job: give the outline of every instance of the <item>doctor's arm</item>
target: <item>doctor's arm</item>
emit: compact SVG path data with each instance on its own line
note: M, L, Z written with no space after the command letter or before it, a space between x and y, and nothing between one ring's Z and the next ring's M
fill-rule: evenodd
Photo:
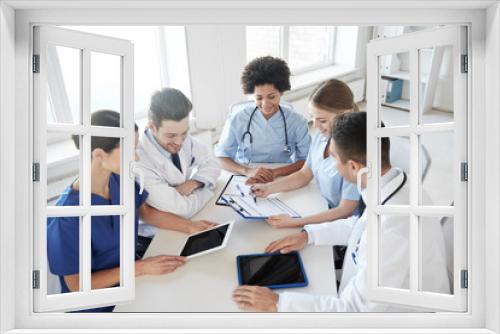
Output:
M285 237L272 242L266 247L265 252L269 253L278 252L285 253L302 250L306 245L311 244L318 246L324 246L347 245L350 236L354 225L356 223L357 217L351 217L349 218L327 223L312 225L306 225L303 231Z
M325 222L331 222L340 219L346 218L351 216L358 205L360 201L353 200L349 200L343 199L337 207L322 212L314 215L298 218L293 218L288 215L279 215L270 217L267 221L270 225L277 228L290 227L301 227L305 225L312 224L317 224Z
M196 167L196 170L191 179L202 183L204 187L213 190L215 187L218 179L220 175L221 169L219 162L213 154L211 149L206 145L205 145L195 138L191 138L193 145L192 151L193 161Z
M157 227L163 229L178 231L190 234L207 229L216 225L216 224L206 221L193 221L180 217L179 216L169 212L164 212L156 209L147 204L143 204L139 209L140 218L147 223Z
M160 255L140 260L135 261L135 277L138 277L146 275L162 275L173 272L179 267L183 265L186 261L185 257L164 255ZM118 285L120 282L120 267L115 267L117 268L106 269L94 272L91 275L91 289L100 289L112 287ZM65 275L64 280L70 291L75 292L79 291L79 274L74 274L72 275Z
M313 178L313 174L310 168L305 164L300 170L292 174L276 180L272 182L264 184L255 184L252 186L252 190L257 197L266 197L271 194L276 193L289 191L297 189L302 187L308 184Z

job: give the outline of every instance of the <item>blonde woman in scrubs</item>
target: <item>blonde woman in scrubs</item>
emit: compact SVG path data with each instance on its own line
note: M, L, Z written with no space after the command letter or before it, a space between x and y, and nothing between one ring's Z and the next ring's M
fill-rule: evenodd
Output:
M344 113L358 111L357 106L354 101L352 92L348 86L340 80L332 79L321 84L313 91L309 98L309 111L314 122L315 129L306 162L300 170L290 175L265 184L255 184L252 188L257 197L266 197L270 194L294 190L305 186L314 178L322 195L328 203L329 210L313 215L299 218L293 218L287 215L279 215L271 217L266 221L275 228L289 227L300 227L305 225L326 222L348 217L354 214L360 214L358 208L360 196L355 184L350 183L341 176L336 167L336 161L329 153L329 134L332 123L336 116Z

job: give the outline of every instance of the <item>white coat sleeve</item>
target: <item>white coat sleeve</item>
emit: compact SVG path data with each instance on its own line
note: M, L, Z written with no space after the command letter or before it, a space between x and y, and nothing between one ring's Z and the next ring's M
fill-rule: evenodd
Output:
M361 268L351 280L339 296L331 295L313 295L301 293L286 292L279 294L278 308L278 312L377 312L382 311L387 307L382 304L370 303L366 297L366 272L365 268Z
M368 260L366 250L366 233L361 240L356 273L351 278L339 296L329 295L312 295L286 292L280 294L278 304L278 311L283 312L382 312L388 310L389 304L370 302L368 298L367 283L367 266ZM380 258L385 259L381 263L381 286L401 288L408 283L408 222L397 217L384 220L383 224L381 244L387 247L381 247ZM403 307L399 310L394 305L391 310L398 311L407 309Z
M188 219L195 215L198 211L202 209L212 197L214 191L206 187L196 190L190 196L184 196L178 193L175 187L169 185L165 180L155 173L155 171L140 164L137 165L143 171L144 177L144 185L146 190L149 194L147 198L146 203L155 208L161 211L173 213L184 218Z
M219 177L221 172L221 168L218 161L215 157L212 151L209 147L205 145L195 138L191 138L193 145L192 152L192 156L196 158L197 169L193 175L192 174L192 179L196 180L200 182L204 183L205 187L211 190L215 189L218 177Z
M319 224L304 225L304 228L308 234L308 240L309 244L313 244L317 246L324 245L329 245L333 246L338 245L347 245L350 236L354 225L358 217L353 216L345 219L340 219L335 221Z

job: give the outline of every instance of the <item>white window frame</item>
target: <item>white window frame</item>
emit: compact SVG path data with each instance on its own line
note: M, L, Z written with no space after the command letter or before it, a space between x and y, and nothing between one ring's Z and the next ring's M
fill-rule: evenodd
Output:
M134 263L135 246L134 237L135 226L134 177L130 172L130 164L134 157L133 148L135 137L133 114L133 45L128 41L50 26L36 26L33 31L34 53L40 57L39 73L33 73L34 95L34 134L33 161L39 164L39 181L33 184L34 200L34 264L33 269L39 272L39 288L34 290L34 312L63 311L107 305L133 300L135 290ZM79 292L63 294L48 295L47 286L48 269L47 256L47 217L80 217L79 252ZM47 107L48 90L49 53L55 46L62 46L80 50L80 124L67 124L61 123L47 124ZM49 131L53 133L81 135L79 175L80 185L80 205L73 207L47 206L47 135ZM121 124L119 128L91 126L90 94L91 52L118 56L120 60L120 108ZM120 287L95 290L91 290L91 217L105 215L120 215ZM91 160L91 136L112 137L121 138L120 181L120 193L121 205L96 206L91 204L91 182L90 178Z
M405 301L409 305L427 308L462 312L466 310L467 291L461 287L461 270L467 270L466 236L467 216L467 182L461 181L460 164L467 162L467 135L466 128L467 106L467 81L468 73L461 73L461 55L467 55L467 31L465 26L451 26L437 28L385 39L374 40L367 47L368 116L367 125L367 162L369 167L368 186L367 224L368 238L368 277L369 295L372 300L397 304ZM419 239L419 217L434 216L447 216L453 218L453 268L453 293L449 295L420 291L422 283L422 264L420 258L422 243ZM427 47L436 48L451 45L453 65L453 122L437 124L423 124L420 119L423 108L420 104L421 87L419 50ZM453 190L454 205L442 206L421 204L421 161L424 157L420 154L421 150L420 135L444 131L451 131L454 142L454 152L451 152L453 164ZM381 215L409 214L409 290L384 287L379 285L380 269L379 255L381 239L380 225ZM408 52L410 61L410 112L409 125L380 127L382 118L380 88L380 57L393 54ZM409 205L380 205L380 170L381 152L379 148L380 138L392 136L402 136L409 137L410 143L409 151L410 167L408 183L409 183Z
M500 216L498 202L500 198L498 171L500 167L498 155L500 118L496 110L500 109L500 10L494 1L462 2L435 1L422 3L418 1L392 2L370 2L370 8L364 8L365 2L302 2L286 5L279 1L228 3L208 1L201 8L187 0L184 5L176 3L127 2L127 6L148 7L139 12L135 9L119 9L122 3L102 1L98 4L87 2L64 4L66 9L60 8L58 3L48 1L26 2L8 1L0 4L1 17L0 24L0 93L2 108L0 127L3 135L0 141L0 175L2 183L0 202L1 226L0 263L2 271L0 282L0 326L2 333L16 328L16 333L37 332L35 328L87 328L91 326L99 328L140 328L147 325L156 328L202 327L214 329L223 327L242 328L251 324L257 333L257 328L294 328L294 332L312 333L321 331L304 328L329 329L334 332L333 328L361 328L363 332L388 332L374 329L380 326L398 328L397 332L424 333L430 328L442 328L433 332L465 332L500 333L500 282L498 261L485 266L484 247L491 253L499 254L500 228L496 225L485 222L499 222ZM471 138L468 144L472 156L470 161L471 199L469 217L475 224L469 227L469 255L476 273L470 282L469 291L474 291L469 301L468 312L464 314L364 314L360 315L330 314L231 314L215 316L208 314L131 315L127 314L90 316L62 315L36 315L31 312L31 230L32 202L26 203L26 195L32 191L30 166L32 122L29 117L32 103L30 96L30 30L33 23L55 24L61 22L96 24L140 24L145 22L215 24L312 24L311 19L317 24L364 25L440 23L449 24L471 24L472 81L469 99L471 105L468 126ZM11 146L11 137L16 140L16 151ZM484 287L488 288L488 298L485 298ZM112 10L102 9L104 4ZM51 9L40 10L45 5ZM78 10L79 5L88 9ZM486 152L490 156L486 164ZM485 182L485 173L490 178ZM15 61L16 70L11 69ZM13 186L8 189L4 184Z

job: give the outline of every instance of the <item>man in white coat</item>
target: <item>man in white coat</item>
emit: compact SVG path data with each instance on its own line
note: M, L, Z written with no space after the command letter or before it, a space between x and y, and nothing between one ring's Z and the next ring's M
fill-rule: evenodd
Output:
M302 293L286 292L277 294L266 288L254 286L243 286L236 289L233 294L233 298L240 308L247 310L275 312L404 312L417 310L412 308L374 302L368 299L367 268L367 248L366 212L360 217L353 217L322 224L306 225L303 231L273 242L266 248L267 252L281 251L283 253L302 249L307 245L347 245L344 261L342 277L337 295L311 295ZM409 220L401 216L382 216L379 263L381 276L380 286L409 289ZM339 117L332 129L330 152L337 162L337 169L349 181L355 183L357 174L366 164L366 112L347 113ZM423 290L441 293L449 293L449 283L446 270L443 235L438 218L431 222L427 217L423 229ZM381 195L382 205L408 204L409 190L406 173L399 169L391 166L389 159L389 138L383 138L381 146L382 158ZM365 174L360 186L365 189L367 180ZM362 190L362 196L365 201L366 191Z
M200 210L212 198L216 183L220 173L220 167L210 148L196 139L189 135L189 115L192 109L192 105L188 98L179 90L172 88L165 88L152 95L149 113L149 123L141 139L137 149L139 160L138 166L144 177L144 185L149 194L147 203L156 209L174 214L178 220L188 220ZM205 221L191 222L202 230L214 224Z

